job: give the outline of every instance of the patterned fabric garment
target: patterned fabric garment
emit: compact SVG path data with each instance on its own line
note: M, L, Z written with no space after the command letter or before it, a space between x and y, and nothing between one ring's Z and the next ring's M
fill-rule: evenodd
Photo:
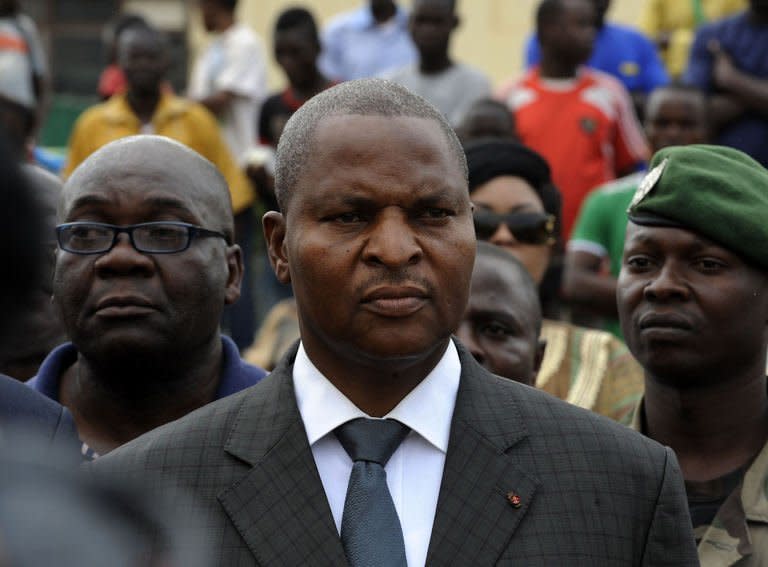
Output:
M702 567L726 567L734 565L741 567L763 567L768 564L768 442L746 470L743 479L725 500L710 524L697 527L694 533L698 542L698 554ZM634 411L630 426L634 430L644 433L644 412L642 399Z
M626 424L630 421L633 411L642 395L643 389L643 370L621 341L607 332L581 327L558 321L544 320L540 337L548 342L536 383L537 387L563 400Z

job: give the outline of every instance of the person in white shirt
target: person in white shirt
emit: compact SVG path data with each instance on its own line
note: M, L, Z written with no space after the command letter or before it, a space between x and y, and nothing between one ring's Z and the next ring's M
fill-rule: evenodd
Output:
M233 155L241 167L245 167L249 154L256 144L256 129L260 107L267 93L266 66L265 52L261 40L247 25L237 22L235 18L237 0L199 0L205 29L217 35L207 49L196 62L190 81L189 96L201 103L217 116L225 139ZM253 341L256 329L256 318L252 284L252 262L253 234L256 229L252 206L235 214L235 237L242 250L245 266L241 297L238 303L228 308L224 314L224 325L240 350L247 348Z
M189 89L189 95L203 104L219 118L225 137L234 155L241 163L246 153L254 144L256 122L260 105L267 93L266 64L264 48L261 40L247 25L237 22L235 18L236 0L201 0L200 4L205 29L217 35L194 64Z

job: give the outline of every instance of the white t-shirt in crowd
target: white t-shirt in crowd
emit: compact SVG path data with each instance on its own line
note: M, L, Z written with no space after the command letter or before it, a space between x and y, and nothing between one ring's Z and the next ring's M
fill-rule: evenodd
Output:
M264 49L260 38L246 25L236 23L215 38L203 54L197 60L192 73L189 89L189 96L194 99L203 99L217 92L228 91L236 95L232 104L219 118L224 137L236 159L241 163L248 150L254 146L257 121L260 106L267 93L266 62Z

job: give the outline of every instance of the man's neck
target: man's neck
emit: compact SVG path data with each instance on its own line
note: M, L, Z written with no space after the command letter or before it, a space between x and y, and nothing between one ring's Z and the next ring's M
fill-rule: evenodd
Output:
M672 448L676 454L686 480L703 481L720 477L744 465L761 450L768 439L768 400L767 387L764 371L749 379L733 380L710 387L678 389L662 384L650 377L646 377L644 403L646 434L653 439Z
M390 6L384 6L380 8L371 11L375 21L378 24L383 24L389 21L396 15L397 11L397 7L393 4Z
M316 352L305 343L304 346L311 361L316 367L340 392L365 413L373 417L383 417L398 405L414 388L420 384L437 365L443 356L448 345L447 340L431 352L417 357L395 360L365 359L361 357L351 359L348 355L343 359L338 355Z
M99 454L103 454L161 425L177 419L214 400L221 378L222 354L219 338L217 348L201 348L199 352L186 357L173 356L174 365L145 364L140 370L135 366L128 368L126 364L94 365L80 355L76 363L65 371L60 384L60 401L72 412L81 438Z
M451 67L453 63L448 53L446 52L437 55L426 57L422 56L420 59L420 64L419 68L421 73L426 75L433 74L437 74Z
M138 118L143 125L151 122L160 100L160 88L155 91L151 92L140 93L130 90L126 94L126 100L130 108Z
M235 23L235 19L234 14L227 13L225 14L221 14L216 21L215 32L218 33L223 33L230 29Z
M750 21L754 24L763 26L768 24L768 9L764 9L760 10L750 9L748 13Z
M315 69L314 73L305 80L300 83L292 83L291 88L300 100L306 100L326 89L329 85L329 81L322 75L318 69Z
M579 65L571 63L560 58L552 57L547 55L543 55L539 67L539 75L544 78L551 79L569 79L576 78Z

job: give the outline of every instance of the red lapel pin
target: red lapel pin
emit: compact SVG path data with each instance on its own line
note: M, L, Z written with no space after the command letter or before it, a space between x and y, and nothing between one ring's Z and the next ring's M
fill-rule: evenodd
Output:
M520 508L522 504L522 500L519 494L513 491L507 493L506 497L509 503L515 508Z

